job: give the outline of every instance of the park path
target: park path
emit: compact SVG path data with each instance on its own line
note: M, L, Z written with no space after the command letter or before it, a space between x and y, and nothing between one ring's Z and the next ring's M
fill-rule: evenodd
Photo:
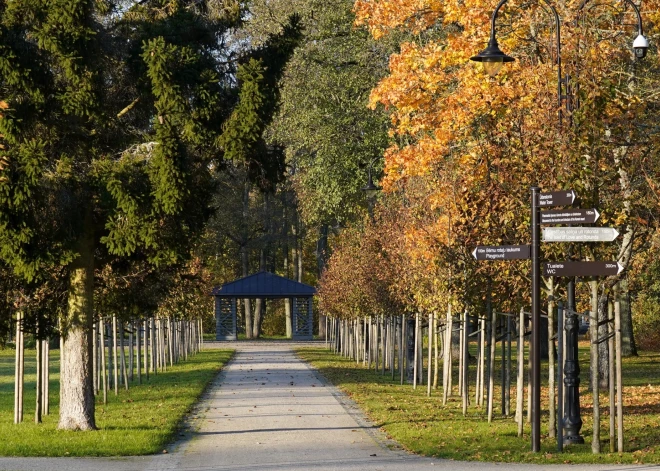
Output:
M168 449L168 453L144 457L108 458L0 458L0 470L25 471L144 471L177 470L203 471L212 470L311 470L315 471L358 470L362 471L429 470L521 470L555 471L567 467L461 462L424 458L409 454L388 439L368 422L351 401L323 379L318 373L296 357L292 349L296 344L289 342L241 342L232 344L212 343L205 348L232 347L238 349L235 357L218 376L189 419L185 437ZM633 467L570 466L577 470L628 469Z

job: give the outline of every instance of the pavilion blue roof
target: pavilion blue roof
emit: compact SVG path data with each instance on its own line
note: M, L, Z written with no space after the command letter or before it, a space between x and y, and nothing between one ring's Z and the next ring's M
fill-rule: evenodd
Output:
M214 288L211 294L216 297L231 298L273 298L310 297L316 294L316 289L310 285L304 284L266 271L262 271L222 285Z

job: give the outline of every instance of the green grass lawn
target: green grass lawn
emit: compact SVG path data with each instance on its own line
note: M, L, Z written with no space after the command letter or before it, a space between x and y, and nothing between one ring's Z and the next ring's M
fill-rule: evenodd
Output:
M13 425L14 389L14 350L0 350L0 456L115 456L148 454L160 452L177 437L182 420L200 396L204 389L233 354L232 350L205 350L157 375L150 375L148 382L144 377L142 385L132 382L128 391L121 389L117 397L111 390L108 395L108 404L104 405L101 396L97 396L96 413L97 431L87 432L57 431L59 390L59 354L57 350L51 351L50 380L50 415L45 416L42 424L34 425L35 383L35 350L26 350L24 423Z
M442 406L441 389L435 390L430 398L426 396L426 385L413 390L411 385L401 386L398 381L391 382L391 374L381 375L357 365L355 361L334 354L323 348L298 349L299 356L312 364L331 382L336 385L356 401L373 422L407 449L415 453L447 459L539 463L660 463L660 352L643 352L639 357L624 359L624 442L627 452L591 454L592 418L591 393L586 390L588 370L588 348L585 343L580 350L582 370L581 407L584 424L581 432L587 444L564 447L564 453L557 453L556 439L547 437L547 413L542 418L542 453L531 453L530 424L525 424L524 438L517 437L517 425L512 417L504 417L499 414L501 389L495 388L494 421L489 425L485 408L469 407L467 416L463 417L460 397L454 395L446 406ZM609 451L609 399L605 393L600 397L601 409L601 450ZM511 410L515 412L515 377L511 395ZM547 388L542 393L542 410L547 411ZM471 365L471 383L474 387L475 366ZM474 405L474 388L470 398Z

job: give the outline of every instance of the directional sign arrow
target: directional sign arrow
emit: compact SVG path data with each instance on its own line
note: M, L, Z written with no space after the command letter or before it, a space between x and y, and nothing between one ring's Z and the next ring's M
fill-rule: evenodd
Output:
M541 224L572 224L593 223L597 221L600 215L596 209L567 209L565 210L551 210L541 211Z
M601 227L544 227L542 238L543 242L610 242L616 239L619 234L617 230L613 228Z
M472 253L473 257L477 260L503 260L526 259L530 258L530 245L507 245L505 246L477 246Z
M544 276L564 276L568 277L577 276L607 276L619 274L624 268L620 263L612 261L594 261L592 262L549 262L544 264L543 271Z
M544 193L539 193L538 200L538 207L560 206L564 206L571 205L575 201L576 195L573 190L567 190L565 191L559 191Z

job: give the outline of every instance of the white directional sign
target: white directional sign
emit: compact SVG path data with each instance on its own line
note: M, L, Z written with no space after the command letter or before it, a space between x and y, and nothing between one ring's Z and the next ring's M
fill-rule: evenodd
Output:
M596 222L601 214L596 209L565 209L561 210L551 210L541 211L541 224L587 224Z
M473 257L477 260L505 260L526 259L530 258L530 245L509 245L507 246L477 246L472 253Z
M617 230L613 228L601 227L544 227L542 238L543 242L610 242L616 239L619 234Z

